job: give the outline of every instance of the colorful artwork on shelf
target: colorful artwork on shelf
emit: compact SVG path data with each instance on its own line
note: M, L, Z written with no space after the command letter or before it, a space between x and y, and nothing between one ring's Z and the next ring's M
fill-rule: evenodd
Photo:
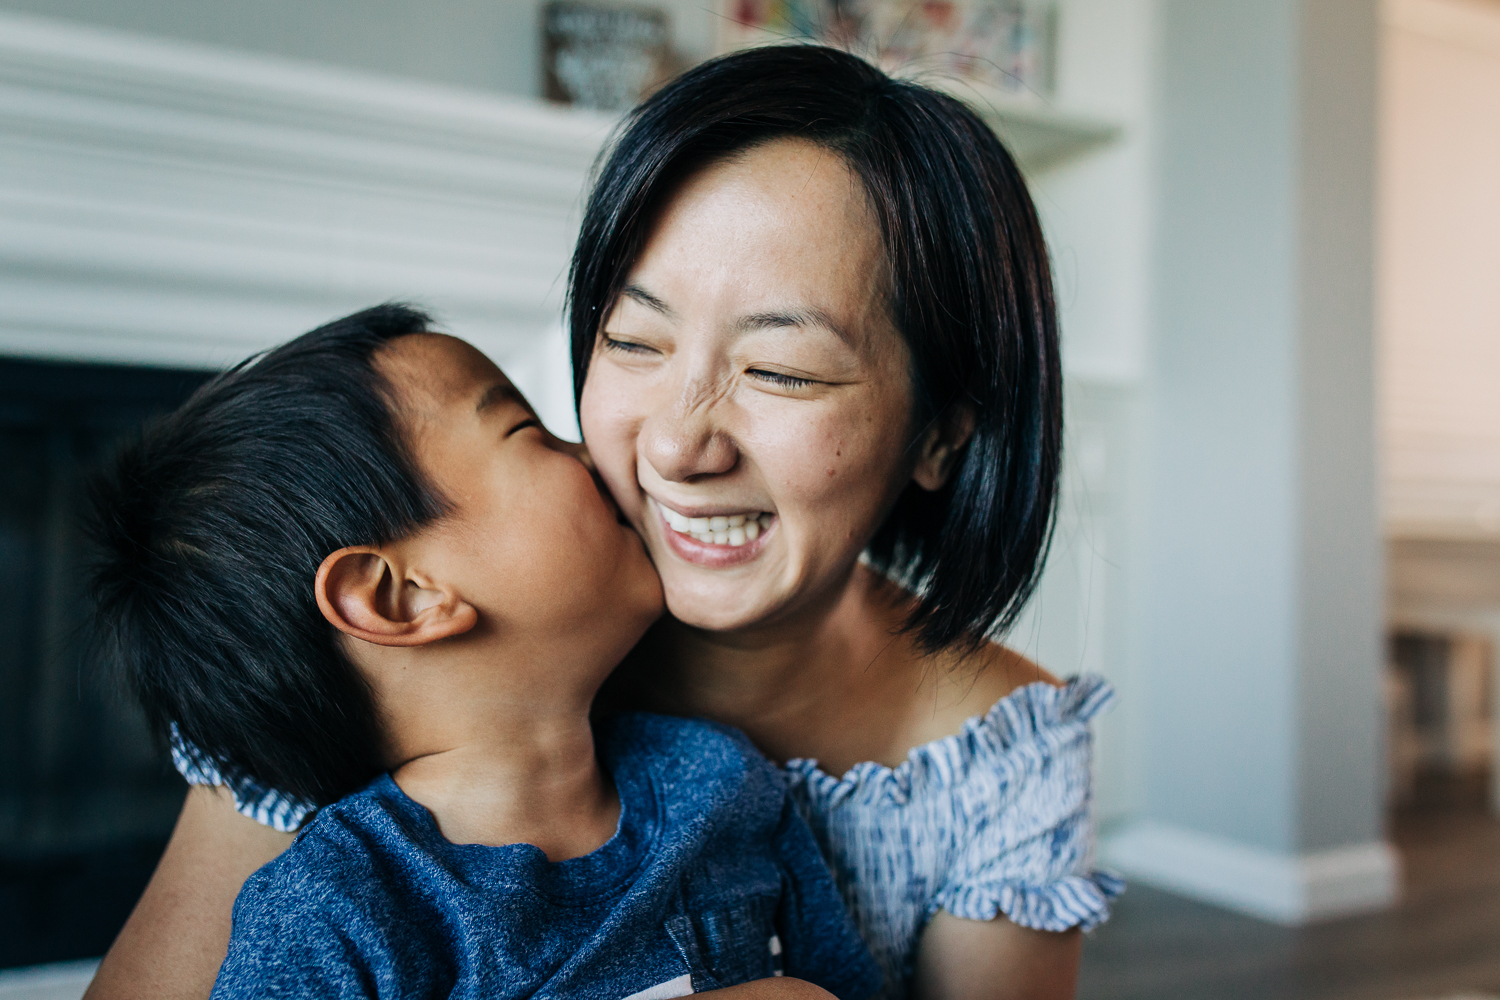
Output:
M670 24L664 11L648 8L606 6L574 0L553 0L542 8L544 95L549 100L600 110L617 110L631 107L671 76L676 69L672 55Z
M1051 91L1056 14L1052 0L723 0L720 41L721 51L780 41L809 40L844 48L871 59L889 70L939 73L977 81L1010 91L1045 94Z

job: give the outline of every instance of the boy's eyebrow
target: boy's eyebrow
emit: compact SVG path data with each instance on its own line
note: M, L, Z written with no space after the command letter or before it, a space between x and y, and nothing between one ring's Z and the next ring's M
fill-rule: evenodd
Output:
M514 386L507 382L497 382L489 387L480 397L475 408L475 413L482 413L489 408L495 405L506 402L516 402L529 412L533 412L531 407L524 397Z

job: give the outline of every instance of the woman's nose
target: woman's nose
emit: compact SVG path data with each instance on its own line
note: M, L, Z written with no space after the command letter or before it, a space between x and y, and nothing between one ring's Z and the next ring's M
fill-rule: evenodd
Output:
M716 421L713 401L688 399L664 408L653 414L643 423L639 443L642 455L662 480L672 482L688 482L704 476L724 474L732 470L738 461L738 450L732 438Z

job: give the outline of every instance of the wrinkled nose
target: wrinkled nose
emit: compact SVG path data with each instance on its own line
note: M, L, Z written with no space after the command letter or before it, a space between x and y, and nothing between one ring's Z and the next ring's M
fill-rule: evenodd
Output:
M665 482L690 482L703 477L728 473L738 462L738 450L732 438L717 422L713 401L695 401L687 399L654 414L642 426L639 441L641 455Z

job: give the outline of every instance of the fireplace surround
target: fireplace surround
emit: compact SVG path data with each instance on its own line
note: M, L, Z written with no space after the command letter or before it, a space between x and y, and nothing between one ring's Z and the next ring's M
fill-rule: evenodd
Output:
M524 354L556 321L585 178L615 119L575 109L0 12L0 354L189 367L216 367L333 317L388 298L411 298L431 306L460 333L501 360Z
M587 173L615 120L606 115L0 12L0 460L0 784L0 968L95 955L107 947L156 863L184 789L129 704L82 656L76 513L80 476L111 442L151 413L171 408L216 368L357 308L390 299L414 300L507 367L549 421L569 429L572 397L558 318L564 277Z
M0 362L0 462L7 486L0 494L0 798L0 967L85 957L106 947L148 876L180 805L184 787L117 683L89 661L80 631L87 603L80 576L84 554L77 525L84 475L115 441L151 415L174 406L207 376L203 372L138 367L4 360Z

